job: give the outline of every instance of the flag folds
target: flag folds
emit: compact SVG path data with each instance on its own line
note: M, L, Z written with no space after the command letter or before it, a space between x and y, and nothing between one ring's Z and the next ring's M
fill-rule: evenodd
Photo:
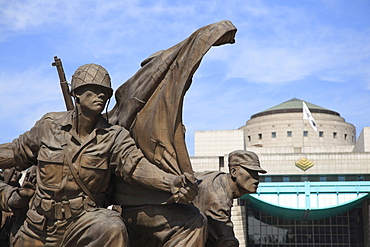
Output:
M193 171L185 142L185 127L182 122L183 100L186 93L192 82L193 75L198 68L203 57L212 46L218 46L229 43L234 43L236 28L230 21L223 21L200 28L183 41L166 50L160 51L150 56L141 63L142 68L132 77L118 88L115 93L116 105L108 115L110 123L120 125L129 130L132 137L147 159L162 170L170 174L179 175L186 173L193 175ZM145 187L138 184L125 183L122 179L117 179L115 186L115 199L117 204L131 205L162 204L171 202L172 193L161 191L153 193Z
M303 119L307 119L309 122L312 128L317 132L317 126L315 120L312 115L309 109L305 103L306 102L302 101L303 105Z
M180 175L186 172L192 175L193 171L185 143L184 126L182 122L183 99L192 82L193 75L199 66L203 57L211 47L235 42L236 27L229 21L223 21L200 28L183 41L166 50L160 51L150 56L141 63L142 67L137 73L117 89L115 95L117 103L109 114L109 119L111 123L120 125L129 130L137 145L149 161L168 173Z

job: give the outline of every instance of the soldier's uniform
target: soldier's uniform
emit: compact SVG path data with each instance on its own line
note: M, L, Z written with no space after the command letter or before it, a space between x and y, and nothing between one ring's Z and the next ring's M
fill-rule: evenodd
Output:
M4 211L8 212L11 211L11 210L8 203L9 199L10 198L12 193L17 190L17 187L15 187L11 186L4 182L5 181L0 180L0 211Z
M122 220L118 213L103 208L106 194L109 184L111 175L117 170L123 170L123 164L128 177L130 172L143 157L126 130L118 126L110 126L102 116L95 129L86 142L82 144L72 127L74 111L59 113L48 113L29 131L14 140L14 156L18 165L25 169L33 165L37 165L37 181L36 192L25 222L14 239L14 245L42 246L50 244L57 246L63 245L70 246L80 246L88 240L93 239L95 246L103 246L107 244L114 246L118 243L123 244L127 236L126 230ZM70 170L67 159L70 159L80 178L93 195L94 199L87 196L77 183Z
M199 191L198 195L193 202L195 206L199 208L205 215L208 221L208 237L205 246L210 247L239 246L239 242L235 237L233 227L233 223L231 220L231 211L235 197L233 194L233 188L232 183L237 183L230 179L230 174L218 171L207 171L205 172L197 172L196 177L199 182ZM241 150L237 150L230 153L228 161L229 166L241 166L248 169L262 173L266 173L266 171L260 167L260 163L257 155L251 151Z
M13 193L13 192L17 190L17 188L9 185L3 181L1 179L0 181L0 240L1 246L9 246L9 241L10 233L14 216L13 215L10 211L11 211L11 209L9 205L9 199Z
M140 150L136 146L128 131L122 127L110 124L101 115L94 129L86 140L82 141L76 131L75 121L77 117L77 109L66 112L49 113L42 117L32 129L13 141L14 162L22 169L26 169L33 165L37 165L37 182L35 194L32 199L30 209L27 213L27 218L15 237L13 242L14 246L128 246L127 233L125 225L119 213L104 208L109 185L113 174L130 183L138 183L150 188L171 191L171 186L175 176L164 172L147 161ZM82 66L76 71L72 80L72 92L75 88L88 84L94 84L110 89L110 97L112 93L109 76L105 69L97 65L91 64ZM140 170L133 174L138 165ZM154 175L147 178L147 173Z
M233 223L231 220L231 210L233 203L233 195L231 187L229 184L228 178L226 173L217 171L210 171L208 172L202 172L194 174L200 182L199 187L199 193L194 201L194 205L200 209L206 216L208 221L208 237L206 245L207 247L216 246L224 240L233 241L235 246L239 246L238 241L235 237L233 227Z

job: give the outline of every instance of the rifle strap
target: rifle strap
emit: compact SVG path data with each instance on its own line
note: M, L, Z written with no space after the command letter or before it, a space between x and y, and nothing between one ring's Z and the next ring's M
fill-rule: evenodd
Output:
M77 173L76 172L75 168L74 168L70 158L67 151L67 147L66 143L63 147L65 158L69 166L71 172L74 178L77 183L87 196L91 198L95 203L96 204L97 202L92 194L89 190L80 179Z

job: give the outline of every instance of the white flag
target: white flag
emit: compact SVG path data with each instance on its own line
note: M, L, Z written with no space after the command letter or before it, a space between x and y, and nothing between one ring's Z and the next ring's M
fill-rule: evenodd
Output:
M315 121L309 109L305 103L306 102L302 101L303 105L303 119L307 119L310 123L311 127L317 132L316 122Z

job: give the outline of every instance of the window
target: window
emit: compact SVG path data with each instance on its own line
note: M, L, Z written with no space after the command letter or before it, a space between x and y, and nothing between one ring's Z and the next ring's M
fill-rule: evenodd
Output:
M333 138L337 138L337 132L333 132Z
M358 208L353 209L340 215L316 220L291 220L279 218L261 212L252 208L248 205L246 209L247 223L247 237L246 242L247 246L311 246L319 247L330 246L363 246L363 236L361 230L364 226L363 222L359 220L362 216L362 210Z
M223 168L224 166L224 157L223 156L219 156L219 168Z
M296 176L290 176L290 182L301 182L301 176L300 176L294 175Z
M344 139L347 140L347 134L344 134Z
M283 182L290 182L290 177L288 176L284 176L283 178Z
M258 135L258 139L261 140L262 138L262 133L259 133Z
M319 137L324 137L324 132L323 131L319 131Z
M338 177L338 181L345 181L345 176L343 175L339 175Z
M249 136L247 137L249 142L251 141L251 136Z
M271 138L276 138L276 132L271 132Z
M358 176L354 175L346 175L346 181L357 181L358 180Z
M308 131L303 131L303 135L304 137L308 137Z
M270 176L266 176L265 178L265 182L271 182L271 177Z
M292 137L292 131L287 131L287 137Z
M320 176L320 182L325 182L327 180L326 176Z
M237 205L240 206L245 206L246 204L244 199L238 198L237 201Z

